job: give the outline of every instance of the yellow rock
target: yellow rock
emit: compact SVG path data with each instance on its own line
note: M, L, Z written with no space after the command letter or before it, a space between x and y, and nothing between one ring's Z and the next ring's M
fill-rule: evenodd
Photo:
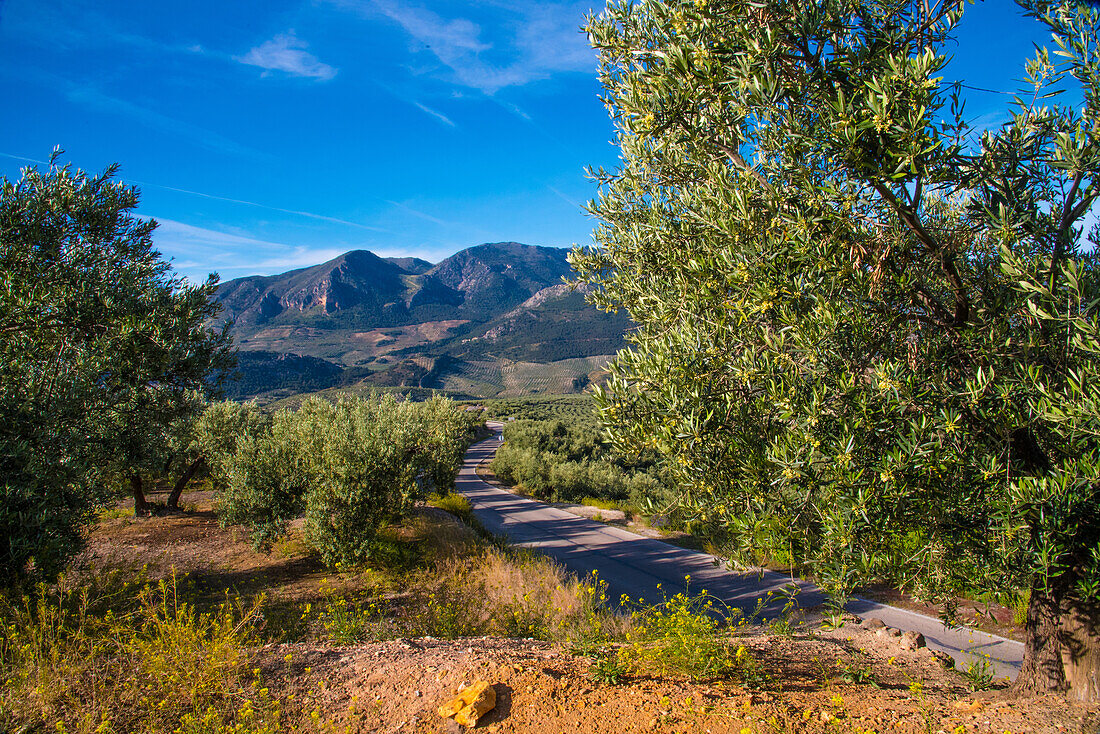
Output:
M469 687L461 691L452 699L438 708L439 714L444 717L453 717L457 723L467 727L475 726L479 718L495 707L496 697L495 690L488 682L480 680Z

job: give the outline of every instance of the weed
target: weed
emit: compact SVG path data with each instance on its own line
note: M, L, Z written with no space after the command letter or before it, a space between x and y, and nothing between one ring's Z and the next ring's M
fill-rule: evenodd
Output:
M926 734L931 734L935 729L936 722L934 712L931 703L927 701L924 690L924 683L923 679L909 679L908 688L910 694L918 704L922 720L923 728Z
M787 638L793 636L794 630L794 617L799 612L798 598L801 588L796 584L785 585L779 592L780 599L787 599L778 614L769 624L769 628L772 633Z
M737 649L733 657L734 669L741 682L746 688L761 689L773 687L775 682L772 677L765 672L763 668L752 654L745 646L741 645Z
M324 632L325 638L336 644L350 644L385 638L383 617L384 607L383 601L375 590L370 590L357 594L336 590L326 578L322 583L321 590L324 600L318 615L318 621Z
M821 657L816 655L812 658L816 671L819 684L823 689L828 689L832 683L833 677L832 670Z
M597 682L614 685L618 684L629 672L629 666L615 654L609 653L597 657L592 666L590 672L591 678Z
M982 691L987 690L992 687L994 676L991 663L987 658L969 660L964 670L959 671L966 681L972 691Z
M840 671L842 680L847 683L858 685L868 684L876 688L880 687L873 673L872 666L868 663L857 660L853 660L850 662L845 662L838 660L837 665Z
M445 494L434 493L429 496L427 501L429 505L446 511L470 524L469 521L472 517L472 506L468 499L464 496L455 492L449 492Z
M631 615L632 630L627 633L628 646L623 649L624 659L635 667L654 670L662 675L684 675L692 679L712 678L731 671L736 665L727 638L728 626L721 612L730 612L719 600L704 591L694 597L687 592L679 593L661 603L636 609Z
M7 603L3 609L3 633L0 648L0 710L15 720L0 722L14 729L44 726L58 731L91 732L125 731L158 734L183 730L193 732L236 728L243 732L263 732L242 717L242 710L267 695L251 685L252 652L258 641L256 631L262 598L249 603L229 597L213 611L200 611L181 597L176 577L153 583L141 576L131 577L116 573L96 577L79 587L66 588L64 580L55 587L38 586L33 594Z

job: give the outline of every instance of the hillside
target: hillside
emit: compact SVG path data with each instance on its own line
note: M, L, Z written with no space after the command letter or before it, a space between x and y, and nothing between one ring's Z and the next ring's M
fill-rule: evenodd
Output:
M485 244L462 250L435 265L416 258L383 258L364 250L351 251L325 263L272 276L252 276L223 282L216 294L224 309L223 316L234 321L234 336L242 352L240 379L228 391L233 398L260 396L281 397L298 392L345 386L431 387L477 397L577 391L601 377L603 363L623 345L623 334L631 324L624 314L603 314L585 302L584 295L563 282L572 275L565 249L506 242Z

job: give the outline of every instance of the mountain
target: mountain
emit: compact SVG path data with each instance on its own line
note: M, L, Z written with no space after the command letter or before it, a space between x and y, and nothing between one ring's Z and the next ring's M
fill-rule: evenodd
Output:
M476 246L459 252L436 265L414 258L381 258L365 250L352 251L319 265L272 276L253 276L229 281L219 286L216 297L222 303L225 316L233 320L240 335L251 336L266 327L282 325L306 325L316 328L348 328L365 329L422 323L438 316L483 322L521 303L541 289L560 282L572 273L564 249L523 245L516 243L495 243Z
M325 263L277 275L246 277L222 283L216 293L242 352L242 379L232 393L236 397L362 382L381 386L432 387L481 397L496 393L519 394L534 391L573 391L599 376L599 366L623 344L623 333L631 325L625 316L598 312L563 280L574 275L566 259L568 250L507 242L485 244L465 249L435 265L416 258L383 258L364 250L351 251ZM325 360L334 371L306 358Z
M367 251L358 250L346 253L326 263L273 276L253 276L229 281L219 286L216 296L223 306L225 316L233 320L241 334L250 326L275 322L284 314L290 314L292 319L304 314L319 315L351 310L380 317L386 308L401 298L407 287L404 278L410 274L396 262L381 258Z

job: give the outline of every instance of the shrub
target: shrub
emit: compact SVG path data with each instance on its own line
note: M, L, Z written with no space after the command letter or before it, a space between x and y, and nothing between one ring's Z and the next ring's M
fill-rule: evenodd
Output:
M672 496L664 480L664 473L655 466L655 457L650 455L630 457L614 454L600 442L597 426L590 418L568 421L560 419L546 421L520 420L508 424L505 429L505 442L498 450L491 465L493 472L503 480L540 499L562 502L576 502L586 497L629 502L634 506L668 504Z

